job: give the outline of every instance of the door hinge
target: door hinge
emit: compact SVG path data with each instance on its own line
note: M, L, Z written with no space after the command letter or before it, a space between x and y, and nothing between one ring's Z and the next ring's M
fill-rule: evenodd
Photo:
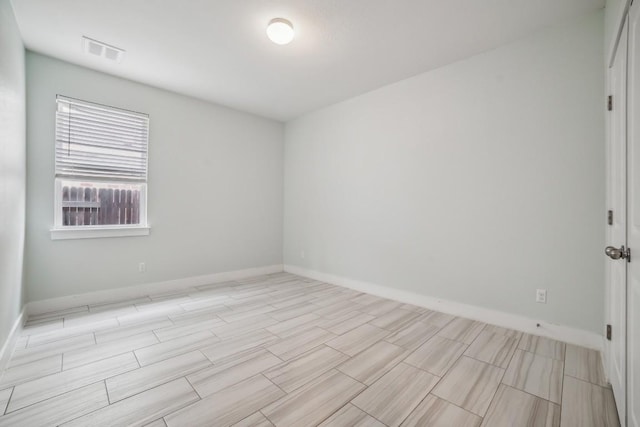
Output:
M609 95L607 101L607 109L608 111L612 111L613 109L613 96L611 95Z
M606 336L607 340L611 341L612 333L612 326L609 324L607 324L606 327Z
M613 212L612 210L608 210L607 215L607 221L608 225L613 225Z

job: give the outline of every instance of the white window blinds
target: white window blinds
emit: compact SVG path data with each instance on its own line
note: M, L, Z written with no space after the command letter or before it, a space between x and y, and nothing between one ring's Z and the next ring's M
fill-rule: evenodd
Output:
M149 119L148 115L78 100L57 95L56 129L56 177L100 179L140 182L146 182L147 176L148 132Z

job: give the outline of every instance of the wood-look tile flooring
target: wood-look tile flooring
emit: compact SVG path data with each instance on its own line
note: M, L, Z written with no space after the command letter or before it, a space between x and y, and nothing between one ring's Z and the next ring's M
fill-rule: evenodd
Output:
M294 426L619 426L612 393L603 376L599 354L595 351L345 289L285 273L281 273L108 304L82 307L29 317L0 383L0 426Z

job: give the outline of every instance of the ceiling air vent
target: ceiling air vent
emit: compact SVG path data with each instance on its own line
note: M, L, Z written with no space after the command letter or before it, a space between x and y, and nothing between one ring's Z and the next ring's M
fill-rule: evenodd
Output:
M124 50L90 38L83 36L83 41L84 51L89 54L99 56L107 59L113 61L120 63L124 56L125 52Z

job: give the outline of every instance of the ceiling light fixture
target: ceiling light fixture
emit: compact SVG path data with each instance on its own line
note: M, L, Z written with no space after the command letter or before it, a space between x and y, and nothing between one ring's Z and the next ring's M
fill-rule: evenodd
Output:
M293 40L294 35L294 31L293 26L291 22L285 19L281 18L273 18L269 23L266 31L268 36L271 41L277 44L281 45L285 45L289 43Z

